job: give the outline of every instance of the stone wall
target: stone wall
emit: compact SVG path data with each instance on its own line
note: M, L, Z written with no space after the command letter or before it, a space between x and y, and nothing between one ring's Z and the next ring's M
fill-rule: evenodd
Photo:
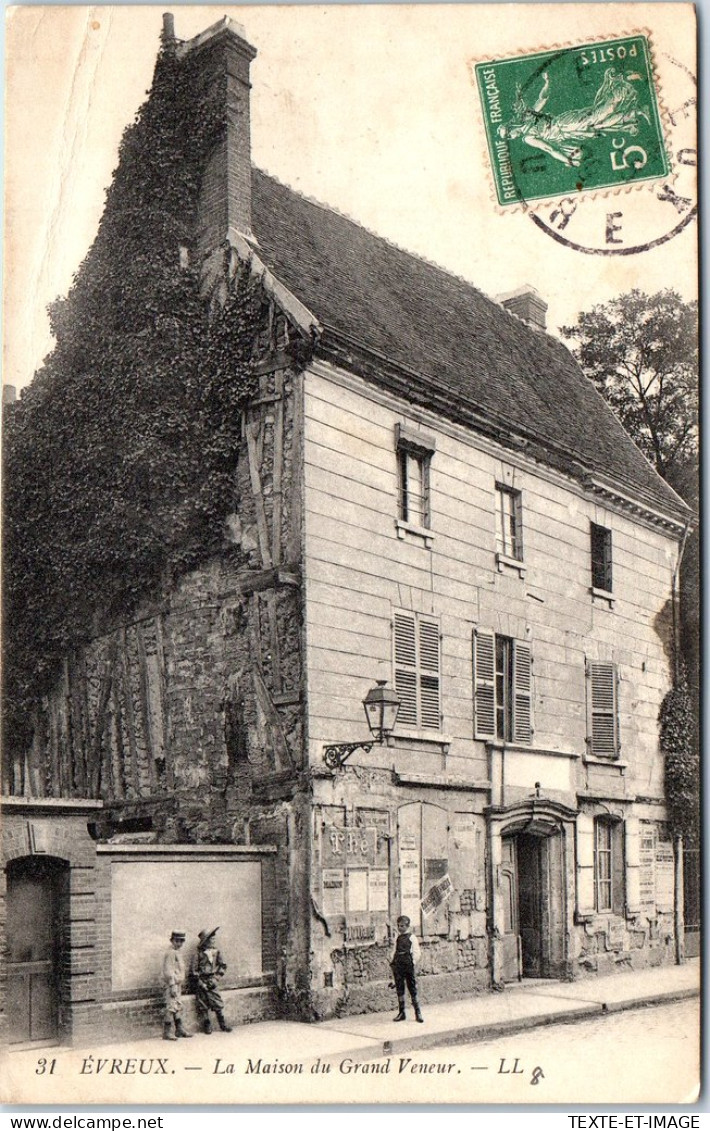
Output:
M163 845L273 845L278 853L265 869L262 904L270 912L272 972L285 1009L298 1011L307 995L303 977L308 951L307 828L307 808L303 792L303 730L302 597L300 585L300 378L284 359L262 367L257 398L244 414L243 437L235 478L234 510L226 522L223 552L175 581L161 597L101 634L68 657L56 686L40 706L32 749L26 755L27 772L18 773L15 787L43 798L97 798L104 806L95 816L94 834L100 843ZM152 1006L112 1003L109 1012L124 1027L152 1014ZM110 892L103 892L97 919L98 944L105 949L110 944ZM110 963L103 959L95 971L99 1001L111 1002ZM288 338L284 320L273 316L271 346L278 351ZM273 1009L256 995L243 1008Z
M486 876L487 860L483 793L453 788L452 782L424 790L396 781L394 775L346 765L343 769L316 777L311 868L311 990L314 1015L323 1016L385 1010L394 1004L389 958L396 918L405 909L422 947L417 977L423 1001L444 999L490 987ZM440 905L424 913L419 903L438 879L451 883ZM358 881L357 890L350 889L354 878Z

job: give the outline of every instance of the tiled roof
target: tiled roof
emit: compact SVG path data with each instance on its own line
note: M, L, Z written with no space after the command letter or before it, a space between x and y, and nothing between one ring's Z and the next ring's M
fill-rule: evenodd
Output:
M449 399L546 447L557 449L592 473L617 484L626 493L679 514L685 505L659 476L630 439L567 350L555 337L529 328L466 281L389 243L346 217L304 197L258 170L253 171L252 215L259 256L328 331L341 335L441 389Z

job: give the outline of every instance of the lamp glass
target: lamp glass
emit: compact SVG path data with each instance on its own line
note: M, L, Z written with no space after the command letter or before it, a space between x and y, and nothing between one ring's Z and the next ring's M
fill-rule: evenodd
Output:
M385 735L390 733L394 728L400 704L400 700L394 690L386 686L386 681L378 681L378 685L369 691L363 702L368 725L372 733L381 739Z
M381 730L382 708L382 704L377 702L370 702L367 698L364 702L364 707L369 728L372 733L376 733Z

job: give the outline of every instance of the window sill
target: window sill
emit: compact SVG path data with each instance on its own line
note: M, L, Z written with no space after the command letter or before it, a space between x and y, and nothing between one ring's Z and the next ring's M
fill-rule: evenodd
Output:
M583 752L582 759L585 764L602 765L615 767L625 771L629 763L613 756L601 756Z
M611 909L604 910L592 909L586 910L576 910L574 913L574 921L575 925L583 925L596 928L610 920L624 921L628 917L626 911L615 910Z
M521 579L525 577L526 568L522 560L514 558L499 552L496 552L495 558L498 571L502 573L508 570L516 571Z
M402 540L409 536L423 541L426 548L431 548L434 538L434 536L430 529L413 524L401 519L396 519L395 524L398 538Z
M591 586L590 589L593 603L604 603L611 609L613 609L615 600L614 595L609 591Z
M396 770L394 774L395 784L411 785L441 789L489 793L491 789L491 781L482 779L467 779L460 777L453 777L449 775L425 774Z
M451 736L442 734L438 731L398 729L397 733L387 736L386 741L387 746L393 748L413 743L429 744L440 749L442 753L447 753L452 741Z
M488 749L493 750L508 751L563 758L575 760L580 758L580 754L576 751L556 750L531 744L516 743L499 740L484 740Z

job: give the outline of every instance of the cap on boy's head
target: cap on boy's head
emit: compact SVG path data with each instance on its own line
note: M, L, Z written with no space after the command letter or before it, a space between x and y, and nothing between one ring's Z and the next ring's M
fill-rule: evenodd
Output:
M403 915L403 916L398 917L397 922L397 926L400 927L406 928L410 926L410 921L409 917Z
M186 937L185 932L176 931L171 932L171 940L178 940L185 941Z

